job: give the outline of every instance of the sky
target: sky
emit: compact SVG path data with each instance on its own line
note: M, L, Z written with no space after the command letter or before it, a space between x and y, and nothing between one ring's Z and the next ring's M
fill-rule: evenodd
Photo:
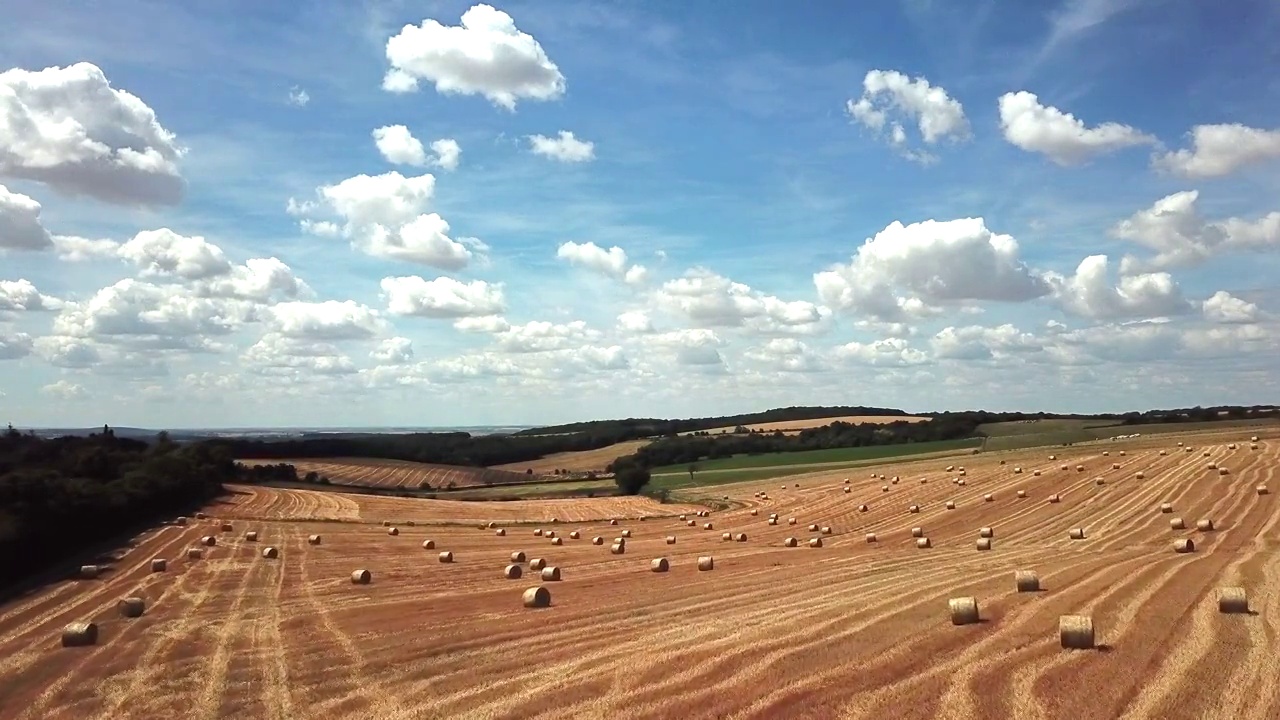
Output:
M896 0L733 3L601 0L493 3L311 0L288 3L53 0L7 6L0 52L0 419L21 427L124 425L152 428L538 424L636 416L697 417L796 405L877 405L917 412L951 410L1098 412L1280 401L1280 13L1270 0L1206 3L1195 0Z

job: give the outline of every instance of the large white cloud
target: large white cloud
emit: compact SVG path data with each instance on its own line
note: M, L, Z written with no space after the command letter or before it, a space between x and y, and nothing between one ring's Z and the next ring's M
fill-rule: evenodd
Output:
M57 299L41 293L34 284L27 280L21 278L15 281L0 279L0 314L7 312L22 311L56 310L61 306L61 302Z
M32 353L33 339L28 333L6 333L0 330L0 360L9 360L22 358Z
M961 360L984 360L1025 353L1037 352L1043 349L1043 342L1033 334L1021 331L1010 323L995 327L969 326L961 327L949 326L936 333L930 341L934 356L938 358Z
M505 299L502 284L491 284L481 280L463 282L447 277L441 277L428 281L418 276L384 277L380 285L390 313L403 316L419 316L433 318L458 318L491 316L501 314L505 309Z
M863 78L864 91L859 99L846 101L846 111L854 121L876 132L885 132L890 145L910 159L923 162L930 162L936 159L930 154L908 148L907 137L904 123L915 123L924 143L932 146L943 140L962 141L971 137L970 125L961 103L950 96L943 88L932 85L923 77L911 78L897 71L887 70L870 70Z
M1001 129L1008 142L1026 151L1043 154L1060 166L1078 165L1094 157L1129 147L1157 144L1155 137L1123 124L1108 121L1090 129L1079 119L1054 107L1041 104L1035 94L1024 91L1007 93L999 98L998 105Z
M584 346L601 338L601 333L588 327L584 321L579 320L561 324L544 321L533 321L520 325L512 326L495 336L497 348L505 352L521 353L568 349Z
M1204 316L1214 322L1228 324L1256 322L1259 318L1259 309L1257 305L1236 297L1225 291L1217 291L1214 295L1203 301L1201 305Z
M280 334L288 338L334 341L370 338L384 330L387 324L379 315L377 311L351 300L343 301L330 300L321 302L308 302L294 301L278 303L269 308L268 318L273 329Z
M211 348L207 337L228 335L256 317L253 304L239 301L196 297L178 285L161 286L129 278L101 289L84 302L67 304L55 319L53 326L54 335L111 343L116 342L155 349L207 350Z
M653 300L659 308L682 314L690 323L705 327L742 327L761 333L806 334L824 331L831 314L830 309L807 301L788 301L753 290L750 286L736 282L703 268L696 268L686 272L682 277L665 282L654 294Z
M389 162L419 167L433 165L446 170L454 170L458 167L461 151L460 145L454 140L447 138L436 140L430 144L432 154L428 154L427 149L420 140L413 136L405 125L391 125L377 128L371 132L379 153Z
M578 243L571 240L561 244L557 249L557 258L574 265L586 268L598 273L613 277L633 285L642 284L648 277L647 267L636 264L630 264L627 252L618 246L612 246L607 250L598 246L594 242Z
M432 82L440 94L482 95L496 105L513 111L519 99L552 100L561 97L565 90L565 78L533 36L518 30L510 15L489 5L477 4L462 14L460 26L446 26L433 19L426 19L418 26L406 25L386 42L386 56L390 66L383 82L383 89L394 92L410 92L417 89L420 79Z
M37 71L14 69L0 73L0 175L37 181L63 194L88 196L112 203L136 205L173 205L181 202L186 188L177 165L185 151L177 143L175 135L160 124L154 111L136 95L112 87L100 68L86 61L65 67L52 67Z
M835 357L850 364L891 367L901 367L925 364L930 361L927 354L909 345L903 338L886 338L868 343L854 341L838 346L834 350Z
M420 264L447 270L458 270L467 266L473 259L486 257L488 247L476 238L453 239L449 236L450 226L439 214L426 211L434 194L435 178L430 173L408 178L393 170L377 176L359 175L317 189L319 202L290 200L286 209L292 214L305 217L300 223L303 230L324 236L338 233L350 240L353 246L372 256ZM305 218L322 210L336 214L342 221L341 226L326 221L318 222Z
M1182 314L1191 311L1191 306L1183 297L1181 289L1167 272L1121 275L1118 285L1113 285L1109 275L1109 261L1106 255L1094 255L1083 259L1071 277L1053 273L1046 274L1053 289L1054 299L1066 312L1085 317L1099 319L1134 318L1151 318Z
M851 262L813 275L820 299L831 307L890 322L930 315L937 304L979 300L1020 302L1047 295L1050 286L1020 259L1018 242L1011 236L990 231L981 217L945 221L930 220L908 225L895 221L859 247Z
M53 248L53 239L42 223L40 217L42 205L31 197L11 191L0 183L0 252L7 250L17 250L38 251Z
M1222 177L1249 166L1280 159L1280 129L1268 130L1254 128L1238 123L1195 126L1191 132L1192 147L1153 156L1153 165L1158 169L1183 177L1197 179Z
M555 138L538 134L527 136L532 153L566 163L579 163L591 161L595 158L594 142L579 140L573 132L561 130Z
M1211 221L1201 215L1198 208L1199 191L1182 191L1161 198L1151 206L1116 224L1109 232L1114 237L1136 243L1155 252L1154 256L1143 258L1126 255L1121 268L1128 273L1147 269L1168 269L1195 266L1222 252L1267 251L1280 250L1280 212L1272 212L1255 220L1232 218Z

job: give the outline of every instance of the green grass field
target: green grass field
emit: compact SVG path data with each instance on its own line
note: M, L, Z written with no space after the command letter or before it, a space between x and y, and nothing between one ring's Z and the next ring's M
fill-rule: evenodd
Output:
M728 458L698 461L695 476L705 471L717 471L777 468L802 465L822 465L894 458L918 454L962 450L976 448L981 442L977 439L956 440L845 448L753 455L739 455ZM662 475L688 474L688 464L658 467L652 471L655 476ZM816 467L804 472L820 469Z
M1016 422L996 423L980 426L979 431L989 435L982 447L986 451L1014 450L1104 440L1117 435L1138 433L1148 435L1175 432L1199 432L1217 430L1227 431L1239 428L1270 426L1277 424L1277 419L1250 419L1138 425L1120 425L1108 420L1096 419L1039 420L1031 422Z

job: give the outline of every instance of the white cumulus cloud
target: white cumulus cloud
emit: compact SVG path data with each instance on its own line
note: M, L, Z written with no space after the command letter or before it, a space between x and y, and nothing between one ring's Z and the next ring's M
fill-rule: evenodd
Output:
M1129 147L1157 144L1155 137L1123 124L1108 122L1090 128L1080 119L1055 107L1043 105L1035 94L1024 91L1003 94L998 101L1001 128L1007 142L1026 151L1043 154L1058 165L1067 166L1078 165L1094 157Z

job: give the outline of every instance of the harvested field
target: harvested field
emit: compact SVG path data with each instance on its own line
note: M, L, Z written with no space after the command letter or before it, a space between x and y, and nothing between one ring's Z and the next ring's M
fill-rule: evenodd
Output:
M601 472L616 458L636 452L639 448L649 444L651 440L635 440L615 444L599 449L586 451L557 453L532 461L492 466L492 469L523 473L530 468L536 474L549 474L558 469L580 472L594 471Z
M966 486L954 485L942 459L890 462L853 473L825 472L700 491L731 498L731 509L710 512L714 532L669 517L608 523L630 510L692 514L691 508L630 498L474 503L357 496L252 487L204 509L210 518L148 532L98 579L64 581L0 607L0 718L296 717L301 718L774 718L1208 718L1262 720L1280 717L1280 555L1274 551L1280 525L1277 495L1257 495L1255 485L1280 486L1280 431L1180 437L1197 451L1157 454L1177 440L1146 437L1091 447L1041 449L964 457ZM1063 650L1057 629L1064 614L1092 617L1098 650ZM503 576L515 550L561 569L562 579L541 584L531 571L517 582ZM180 552L227 519L260 535L256 544L227 533L197 561ZM61 648L61 628L77 619L98 622L100 635L93 647ZM554 515L562 547L534 535L527 525L499 537L479 523L531 521L548 530ZM1219 587L1245 587L1251 614L1219 613ZM977 599L979 622L953 626L947 602L957 596ZM147 600L142 618L120 618L114 602L132 594ZM527 610L521 596L539 584L551 591L550 607ZM589 539L615 536L632 531L622 555ZM1016 571L1034 571L1040 591L1017 592ZM991 551L974 550L982 526L995 530ZM390 538L381 523L420 520ZM886 493L872 471L904 479ZM833 528L812 548L809 523ZM932 547L916 549L911 527L922 527ZM1193 537L1195 553L1174 553L1171 543ZM169 557L168 573L148 572L153 557ZM1171 531L1163 502L1188 523ZM1206 471L1202 450L1231 475ZM372 572L368 586L350 582L358 568ZM280 548L276 561L257 556L263 544ZM722 532L747 533L747 542L723 542ZM702 556L714 556L714 570L697 571ZM668 572L650 571L655 558L667 558ZM1201 518L1213 518L1214 531L1194 530ZM771 512L799 523L768 525ZM1067 539L1075 526L1087 529L1086 540ZM1259 450L1249 450L1248 434L1260 434ZM311 533L324 533L323 545L307 545Z
M477 487L523 484L534 480L530 475L497 469L421 463L397 460L368 458L300 459L239 460L242 464L250 465L286 463L295 466L300 478L309 472L315 472L337 484L388 489L401 488L417 490L427 483L434 489Z
M837 422L856 424L868 423L873 424L886 424L899 421L912 422L922 422L932 418L926 416L839 416L825 418L757 423L744 425L747 429L765 432L781 431L785 434L796 434L806 429L821 427ZM705 432L713 434L726 433L732 433L738 426L728 426L719 428L681 433L687 435L693 432Z

